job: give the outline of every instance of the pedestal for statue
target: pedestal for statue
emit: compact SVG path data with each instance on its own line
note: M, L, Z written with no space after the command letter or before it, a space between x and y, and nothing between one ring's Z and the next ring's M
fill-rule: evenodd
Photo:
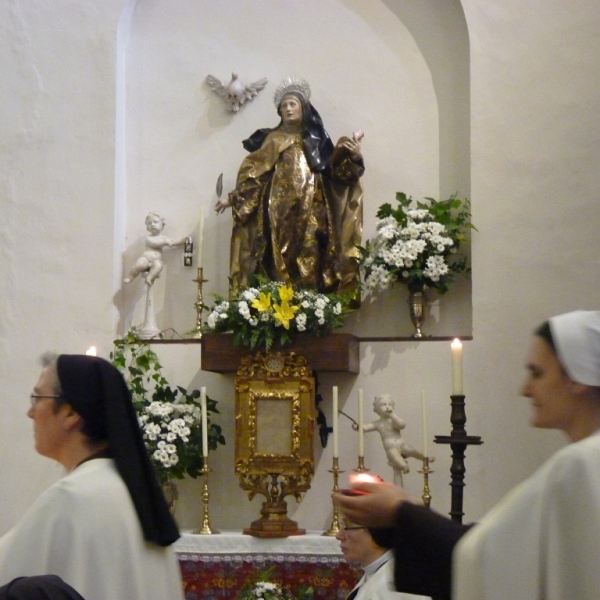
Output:
M359 373L360 369L359 340L355 335L344 333L331 333L320 337L308 334L298 334L291 343L283 346L274 345L272 351L287 353L293 352L297 355L305 357L309 367L318 372L338 372ZM201 366L202 370L223 373L230 372L235 373L242 362L243 358L255 355L259 351L264 350L259 348L252 350L246 346L233 346L233 334L223 333L204 333L202 339Z
M152 338L159 334L160 330L157 325L153 296L153 285L146 285L146 296L145 307L144 322L138 334L138 337L143 340L147 340Z

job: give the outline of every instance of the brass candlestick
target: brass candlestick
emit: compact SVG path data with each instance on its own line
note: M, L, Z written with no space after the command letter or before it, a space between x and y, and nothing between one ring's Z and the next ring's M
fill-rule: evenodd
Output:
M198 289L196 301L194 304L197 314L195 331L193 337L195 339L199 339L203 336L201 331L203 321L202 316L202 312L204 307L203 298L203 283L207 282L207 280L203 278L203 268L198 266L197 273L197 278L192 280L198 284Z
M203 507L203 516L201 528L193 532L196 534L205 535L218 534L219 531L211 529L209 521L208 507L209 501L208 478L208 474L210 470L208 467L208 459L205 455L203 458L203 465L201 472L204 477L202 497Z
M364 462L364 456L359 455L358 458L358 467L353 471L356 472L366 472L370 470L371 469L366 468Z
M431 502L431 497L429 485L429 475L434 472L429 468L430 457L423 457L423 469L418 472L423 474L424 482L423 492L422 497L424 505L429 509Z
M330 527L327 531L322 534L325 536L334 536L340 531L340 527L339 512L337 508L334 503L333 508L333 515L332 522ZM333 474L333 491L334 493L339 491L339 474L345 472L339 469L339 457L333 457L333 465L329 472Z

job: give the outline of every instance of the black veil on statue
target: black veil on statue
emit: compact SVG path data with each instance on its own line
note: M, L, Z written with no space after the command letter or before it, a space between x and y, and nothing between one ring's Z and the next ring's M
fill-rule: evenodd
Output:
M58 356L57 371L63 396L84 419L86 426L83 431L93 439L108 440L110 453L132 499L146 540L161 546L169 546L180 537L177 526L169 510L157 480L145 446L129 390L123 377L116 367L102 358L85 355L63 355Z
M318 112L310 102L305 100L302 95L290 90L285 96L293 95L301 102L303 116L303 148L309 165L312 171L323 172L326 168L334 149L334 145L324 127L323 121ZM259 129L241 143L248 152L253 152L261 147L268 134L281 126L281 122L277 128L265 128Z

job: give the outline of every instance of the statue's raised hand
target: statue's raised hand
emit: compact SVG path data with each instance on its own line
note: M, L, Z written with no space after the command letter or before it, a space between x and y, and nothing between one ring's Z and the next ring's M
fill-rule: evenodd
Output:
M223 198L220 198L217 202L215 206L215 211L219 214L220 214L226 210L226 209L231 207L231 203L228 196L227 196Z

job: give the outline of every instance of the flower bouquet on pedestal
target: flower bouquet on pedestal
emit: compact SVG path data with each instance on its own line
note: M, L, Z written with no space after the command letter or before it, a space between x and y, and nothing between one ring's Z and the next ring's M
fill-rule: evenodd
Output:
M218 333L232 332L234 345L242 344L252 348L261 347L267 351L276 343L283 345L291 341L296 334L305 332L320 336L343 326L348 303L345 298L335 294L322 294L312 290L296 290L286 284L257 278L255 285L241 291L229 301L217 295L215 304L210 310L203 332Z
M467 265L467 257L458 253L461 243L465 242L467 229L475 229L470 222L470 202L453 196L443 202L425 197L426 202L418 202L412 208L413 199L402 192L395 194L399 205L396 209L389 203L382 204L377 213L376 236L359 249L365 290L372 295L387 289L394 283L405 284L409 291L413 321L417 329L414 337L421 337L420 328L424 310L424 294L427 289L435 289L441 294L446 294L455 275L470 276L470 269Z

